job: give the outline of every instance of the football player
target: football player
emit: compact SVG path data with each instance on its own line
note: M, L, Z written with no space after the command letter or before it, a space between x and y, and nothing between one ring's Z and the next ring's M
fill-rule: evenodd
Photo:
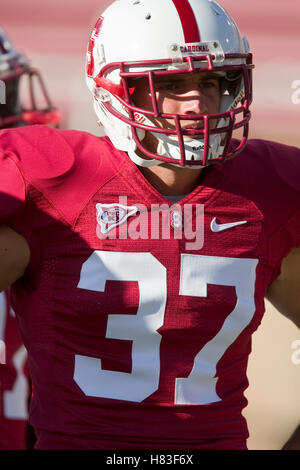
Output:
M261 140L248 140L252 87L252 57L247 40L243 38L231 16L216 2L208 0L121 0L113 2L98 20L88 45L87 78L97 116L108 136L101 138L77 131L60 131L38 126L0 132L1 265L0 288L12 285L14 307L28 352L34 390L31 407L31 420L37 435L36 449L242 449L247 450L248 428L242 412L247 403L244 392L248 385L246 372L252 333L258 328L264 313L264 299L267 295L282 313L299 325L300 174L300 149ZM288 446L300 448L296 434Z
M6 350L6 365L0 368L0 449L21 450L30 447L34 437L31 427L27 426L30 383L28 376L27 353L19 333L14 312L10 307L9 292L0 292L0 339L4 338L7 345ZM0 128L17 127L38 123L44 123L55 127L59 126L60 118L59 113L53 106L48 96L43 82L39 72L31 67L27 58L16 50L2 29L0 27L0 76L2 93L0 103ZM37 89L39 83L44 97L42 101ZM25 91L29 91L28 98ZM26 106L23 102L27 98Z

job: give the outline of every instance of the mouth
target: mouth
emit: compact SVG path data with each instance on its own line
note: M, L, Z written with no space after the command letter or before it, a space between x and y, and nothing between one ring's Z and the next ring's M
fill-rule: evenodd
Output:
M190 122L184 125L182 125L182 129L185 130L202 130L204 129L204 125L202 121L196 121L194 122Z

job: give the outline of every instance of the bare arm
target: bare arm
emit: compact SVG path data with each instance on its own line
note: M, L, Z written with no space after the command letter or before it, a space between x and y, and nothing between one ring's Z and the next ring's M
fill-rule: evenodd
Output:
M300 247L299 247L292 250L283 262L280 276L270 285L267 293L267 297L277 310L296 324L300 329ZM286 444L283 446L282 450L300 450L300 424Z
M275 307L278 311L291 320L300 328L300 246L291 251L287 257L283 260L281 272L280 276L270 285L267 294L267 298Z
M30 249L24 237L5 225L0 225L0 291L4 290L12 284L23 275L30 259Z
M281 450L299 450L300 448L300 424L290 438L282 448Z

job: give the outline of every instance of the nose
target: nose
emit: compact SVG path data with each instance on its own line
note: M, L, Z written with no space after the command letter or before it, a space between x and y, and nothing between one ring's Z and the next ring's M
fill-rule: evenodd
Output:
M194 86L189 88L183 96L182 94L182 108L183 114L208 114L208 108L207 99L198 86Z

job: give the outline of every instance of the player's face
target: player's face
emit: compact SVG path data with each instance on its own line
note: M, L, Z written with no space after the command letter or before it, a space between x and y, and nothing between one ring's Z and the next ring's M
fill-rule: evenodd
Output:
M192 74L188 73L179 75L155 77L155 82L156 96L160 112L168 114L194 115L199 114L214 114L219 112L220 102L220 78L214 74L210 73L198 73ZM135 90L133 96L133 101L137 106L148 110L152 110L152 102L147 79L142 78L134 81ZM203 120L180 120L183 129L203 129L204 125ZM173 119L151 118L154 123L157 127L161 127L175 129L175 123ZM156 151L157 141L152 135L147 135L146 139L148 149L152 151ZM210 126L212 128L216 127L217 120L209 120Z

